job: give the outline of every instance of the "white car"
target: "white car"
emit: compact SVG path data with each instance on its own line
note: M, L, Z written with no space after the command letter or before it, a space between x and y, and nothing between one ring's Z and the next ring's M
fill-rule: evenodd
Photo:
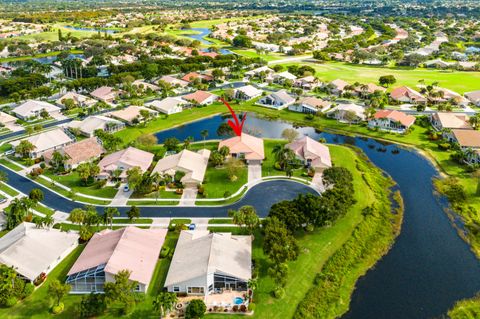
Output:
M129 192L130 190L130 189L128 185L125 185L123 189L124 192Z

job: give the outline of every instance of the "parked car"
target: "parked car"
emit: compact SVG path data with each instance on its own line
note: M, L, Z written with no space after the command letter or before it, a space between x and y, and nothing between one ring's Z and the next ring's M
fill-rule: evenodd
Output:
M7 155L12 155L16 152L14 151L16 150L12 149L10 150L9 150L5 152L4 151L4 155L9 156Z
M188 229L191 230L195 230L196 226L196 224L192 223L193 224L189 224Z
M124 192L129 192L130 190L130 189L128 185L125 185L123 189Z
M0 200L0 204L3 204L7 202L7 198L3 197L1 197Z

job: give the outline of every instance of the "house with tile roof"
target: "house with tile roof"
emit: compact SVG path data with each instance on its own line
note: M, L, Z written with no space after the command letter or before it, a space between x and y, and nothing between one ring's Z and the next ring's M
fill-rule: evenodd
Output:
M167 97L161 100L156 100L146 103L145 106L156 110L164 114L170 115L172 114L179 113L183 111L183 107L187 105L189 103L188 102L178 97Z
M194 104L203 105L209 105L216 101L219 97L217 95L204 91L200 90L196 91L196 92L182 96L182 100L183 99L190 102Z
M249 163L260 163L265 158L264 151L264 144L263 139L244 133L239 136L235 136L226 140L222 140L219 144L218 149L220 150L224 146L228 147L230 152L230 156L237 158L244 159Z
M261 96L263 92L263 91L251 85L247 85L234 89L234 98L239 100L248 101Z
M57 128L52 130L43 132L38 134L27 137L23 139L14 141L9 143L15 148L20 144L22 140L27 140L35 147L33 151L29 154L30 158L38 158L42 156L49 151L54 151L62 148L74 142L74 139L70 135L66 134L64 130L60 128Z
M480 106L480 90L475 91L469 92L468 92L463 95L473 104L477 106Z
M390 94L391 99L398 102L404 103L419 104L423 104L427 103L427 98L426 98L421 94L419 92L412 89L406 86L401 86L403 87L394 88Z
M144 293L147 291L154 273L161 249L168 229L142 229L131 226L125 228L114 230L106 229L100 232L94 234L70 270L67 275L66 283L72 287L70 293L77 294L104 293L105 282L115 282L114 276L124 269L130 271L130 280L138 283L135 291Z
M451 132L453 142L458 143L460 149L465 155L465 160L464 158L465 163L470 164L476 164L480 163L480 131L474 130L457 129L453 129Z
M376 128L387 131L399 133L403 133L407 131L414 123L416 118L412 115L408 115L402 112L394 110L380 110L375 113L373 118L369 120L368 125L371 128Z
M63 108L65 108L65 101L71 99L77 108L78 107L89 107L93 105L98 102L96 100L78 93L71 91L72 92L68 92L60 97L60 98L56 100L56 104Z
M64 162L64 166L66 170L75 169L79 165L83 163L90 162L98 158L106 151L96 137L92 137L65 146L59 149L55 150L50 150L44 153L43 157L46 164L50 164L53 158L53 155L55 151L59 152L65 158Z
M431 123L433 127L438 131L446 130L459 129L473 129L469 122L469 116L465 114L461 113L441 112L437 112L432 114L430 118Z
M302 98L291 105L287 108L291 111L310 114L316 114L319 112L327 111L326 110L331 107L332 103L313 96L308 96L303 98Z
M210 150L204 149L194 152L186 149L176 154L166 156L162 159L158 161L152 173L158 173L162 176L170 176L172 179L177 171L181 171L185 173L180 182L186 187L193 187L202 184L204 179L205 173L207 168L210 155Z
M305 167L310 167L314 169L316 173L321 172L327 168L332 167L332 163L329 148L325 145L307 136L305 136L286 145L285 147L292 150L298 159L303 160Z
M196 230L194 231L181 231L164 285L167 291L177 293L186 293L190 295L205 296L226 291L238 291L245 292L248 288L248 282L252 277L252 236L239 236L228 233L212 233L208 231Z
M141 111L145 111L149 113L149 118L154 118L158 116L158 111L145 107L132 105L122 109L114 111L108 113L109 116L126 123L131 125L147 120L142 116Z
M326 114L327 117L336 119L337 121L345 123L355 123L362 122L366 120L365 109L363 106L357 104L351 103L342 103L327 111Z
M17 117L25 121L34 120L41 116L42 112L45 111L49 114L50 118L60 114L61 109L53 104L44 101L34 100L27 100L27 101L16 107L11 110L15 115Z
M95 130L101 130L108 133L113 133L122 129L125 128L125 124L122 122L115 119L104 116L98 115L94 115L86 118L81 121L76 120L72 121L66 125L67 128L75 130L79 130L81 134L85 136L90 137L94 136Z
M125 149L115 152L104 157L98 164L100 171L99 175L97 175L97 179L107 179L113 176L113 172L117 170L121 171L119 178L126 180L128 170L134 167L138 167L142 172L146 172L150 166L153 161L154 154L133 147L129 147Z
M102 101L106 103L112 103L119 97L120 93L120 91L114 89L114 88L106 86L101 86L103 87L98 88L90 93L91 96L100 101Z

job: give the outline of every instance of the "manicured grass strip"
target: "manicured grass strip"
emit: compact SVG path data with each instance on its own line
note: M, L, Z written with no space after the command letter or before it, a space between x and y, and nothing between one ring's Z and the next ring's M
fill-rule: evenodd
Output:
M159 202L151 201L133 200L129 200L127 203L127 205L132 206L176 206L180 203L177 201L157 201Z
M39 212L40 213L47 215L49 214L53 214L54 212L53 210L45 206L38 204L33 208L33 209Z
M9 195L13 197L19 195L19 192L12 188L8 185L3 182L0 182L0 190Z
M214 219L210 219L208 223L209 224L233 224L232 219L226 219L216 218Z
M103 198L114 198L118 190L111 186L99 187L100 184L97 182L90 185L84 185L79 176L77 172L72 172L68 174L64 175L56 175L51 172L47 170L44 175L52 179L57 183L61 184L71 189L75 192L79 194L83 194Z
M134 219L132 222L130 219L126 218L117 218L113 219L113 224L152 224L153 220L153 219L146 218L142 218Z
M173 218L175 219L171 219L170 223L171 225L175 224L173 225L185 224L189 224L191 223L191 219Z
M208 226L208 228L207 229L212 232L229 233L231 233L235 235L245 235L245 230L239 227L229 227L221 226L223 227L212 226Z
M23 168L3 158L0 158L0 164L13 170L17 172L22 170Z

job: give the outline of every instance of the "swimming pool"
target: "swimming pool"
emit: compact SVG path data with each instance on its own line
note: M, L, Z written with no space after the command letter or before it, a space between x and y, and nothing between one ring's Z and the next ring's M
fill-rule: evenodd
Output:
M235 297L233 302L235 305L239 305L243 304L244 301L243 298L239 297Z

